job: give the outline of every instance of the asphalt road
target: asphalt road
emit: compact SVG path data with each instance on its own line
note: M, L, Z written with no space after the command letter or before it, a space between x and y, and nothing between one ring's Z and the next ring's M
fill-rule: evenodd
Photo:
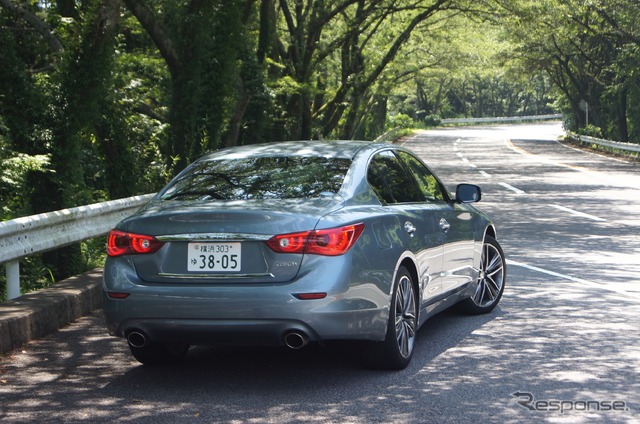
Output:
M490 315L472 317L447 312L431 319L419 332L412 364L402 372L382 372L363 369L350 344L335 344L323 348L311 346L296 352L273 348L193 348L183 364L175 368L146 368L133 360L124 341L107 336L99 313L89 316L0 360L0 423L73 422L172 423L176 422L267 423L294 422L321 423L533 422L538 423L640 422L640 170L640 166L566 147L554 141L561 128L555 124L429 130L406 140L405 145L416 150L452 190L459 181L481 184L484 196L479 206L493 217L509 263L507 285L501 305Z

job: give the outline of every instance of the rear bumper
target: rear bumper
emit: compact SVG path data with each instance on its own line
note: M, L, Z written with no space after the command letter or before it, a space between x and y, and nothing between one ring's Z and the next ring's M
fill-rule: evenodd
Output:
M285 336L293 332L305 335L309 341L317 341L321 340L314 330L304 323L290 320L199 320L177 319L132 319L124 322L112 331L112 335L123 337L134 331L142 333L152 341L159 341L185 343L193 345L238 345L249 346L253 345L274 346L283 345Z
M336 340L385 340L389 308L388 288L381 287L378 274L375 280L353 283L351 269L338 258L330 271L321 265L308 268L308 272L299 274L297 278L289 283L277 284L150 284L141 281L126 261L106 261L103 282L104 295L103 310L108 330L111 335L125 337L132 331L143 332L152 341L182 342L194 345L205 344L282 345L284 336L289 332L303 333L311 341ZM324 299L299 300L292 294L322 292L327 294ZM125 299L111 299L106 292L119 292L129 294Z
M261 318L248 316L242 319L210 318L216 314L211 314L207 317L174 318L152 317L140 317L130 313L119 312L124 301L105 298L104 311L105 319L109 333L114 336L123 337L134 331L144 333L151 341L181 342L193 345L211 345L218 344L278 346L284 344L284 337L291 332L303 334L311 341L321 342L325 340L384 340L388 313L387 308L334 312L330 313L324 312L297 314L286 314L286 309L281 311L280 318ZM131 307L135 309L135 303L130 303ZM116 302L121 304L114 307Z

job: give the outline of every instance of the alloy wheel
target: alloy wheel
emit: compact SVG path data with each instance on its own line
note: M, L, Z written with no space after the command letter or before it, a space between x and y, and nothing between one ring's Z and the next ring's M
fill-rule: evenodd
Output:
M500 296L504 282L504 259L500 251L492 243L485 243L483 247L480 272L475 292L472 298L474 303L482 308L490 305Z
M395 325L396 335L399 351L402 357L406 358L410 356L412 352L416 333L416 304L411 279L404 274L399 281L398 286L395 303Z

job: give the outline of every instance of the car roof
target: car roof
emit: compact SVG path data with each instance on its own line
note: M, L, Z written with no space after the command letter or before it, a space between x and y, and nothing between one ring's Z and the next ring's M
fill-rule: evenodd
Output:
M217 160L281 156L302 156L352 159L359 152L366 150L374 151L391 145L390 144L367 141L341 140L322 140L320 141L298 141L276 142L242 146L227 148L220 150L205 156L200 160Z

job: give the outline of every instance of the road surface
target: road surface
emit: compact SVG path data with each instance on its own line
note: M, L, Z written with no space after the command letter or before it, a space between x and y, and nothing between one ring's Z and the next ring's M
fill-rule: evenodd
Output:
M412 365L400 372L371 371L362 367L348 345L310 346L297 352L273 348L193 348L182 365L174 368L146 368L131 359L125 341L107 336L99 311L0 360L0 423L62 422L184 423L373 423L482 422L521 423L640 422L640 166L573 149L555 142L561 131L559 124L548 124L461 128L424 131L403 142L418 152L452 190L459 181L481 184L484 197L479 206L493 217L508 260L508 282L501 305L490 315L470 317L448 312L434 317L419 331Z

